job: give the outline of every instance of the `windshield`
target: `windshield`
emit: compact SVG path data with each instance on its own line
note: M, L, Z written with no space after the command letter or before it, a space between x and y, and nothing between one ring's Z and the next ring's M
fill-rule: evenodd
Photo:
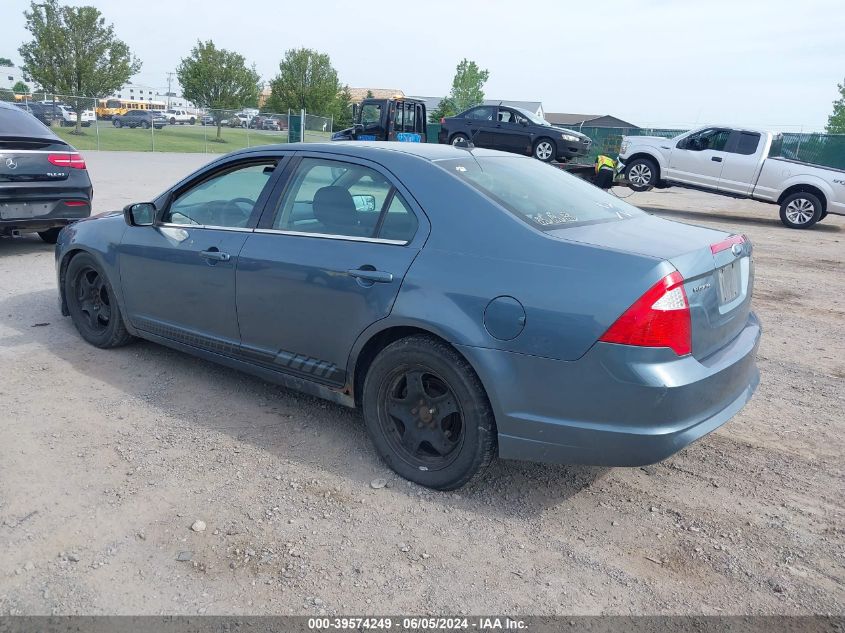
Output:
M475 156L468 152L466 158L436 161L436 164L475 188L530 225L545 231L582 224L623 220L644 214L639 209L562 170L529 158L498 156Z
M544 119L529 111L522 108L513 108L527 118L533 123L539 125L550 126L550 123Z

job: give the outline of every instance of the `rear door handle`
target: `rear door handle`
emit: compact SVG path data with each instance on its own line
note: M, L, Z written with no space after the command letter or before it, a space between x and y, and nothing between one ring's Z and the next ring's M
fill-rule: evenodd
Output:
M711 160L715 162L721 162L723 161L722 157L714 156L710 158L712 159Z
M229 261L231 258L230 254L225 252L221 252L215 249L209 249L211 250L201 251L200 256L206 259L216 261Z
M358 279L375 283L389 283L393 281L393 274L388 272L358 268L347 270L347 274Z

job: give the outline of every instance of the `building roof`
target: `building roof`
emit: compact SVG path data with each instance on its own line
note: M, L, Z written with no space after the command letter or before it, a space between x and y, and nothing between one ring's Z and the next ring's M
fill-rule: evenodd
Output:
M405 96L404 92L399 89L367 88L349 88L352 103L359 103L367 97L368 92L371 93L373 98L382 99L388 99L397 96Z
M545 115L546 120L555 125L572 126L578 126L582 125L594 127L621 127L638 128L638 126L608 114L603 115L593 114L559 113L546 112Z

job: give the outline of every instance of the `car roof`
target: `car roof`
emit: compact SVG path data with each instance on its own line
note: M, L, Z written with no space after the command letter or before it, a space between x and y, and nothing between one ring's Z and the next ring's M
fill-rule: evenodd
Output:
M470 150L452 147L451 145L431 143L412 143L389 141L336 141L328 143L290 143L244 149L235 153L241 154L264 150L312 151L329 152L334 154L376 159L392 153L396 153L416 157L430 161L450 159L459 159L465 157ZM473 156L500 156L519 157L515 155L481 148L475 148L471 151Z

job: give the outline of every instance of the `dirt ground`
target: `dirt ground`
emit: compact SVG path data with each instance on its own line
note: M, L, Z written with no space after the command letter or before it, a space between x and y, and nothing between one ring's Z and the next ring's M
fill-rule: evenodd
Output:
M782 227L773 206L677 190L632 195L629 201L668 218L749 234L756 247L755 306L765 328L759 356L762 384L750 404L728 424L660 464L643 468L589 468L497 461L477 484L453 494L432 492L400 480L380 463L366 436L359 413L281 389L251 377L145 342L106 352L87 345L58 310L52 248L33 237L0 240L0 614L394 614L411 613L622 614L842 614L845 601L845 545L843 459L845 437L845 218L831 216L809 232ZM149 198L210 157L93 152L86 156L95 186L96 212ZM389 487L372 489L375 478L386 478ZM198 519L207 525L203 532L190 529Z

